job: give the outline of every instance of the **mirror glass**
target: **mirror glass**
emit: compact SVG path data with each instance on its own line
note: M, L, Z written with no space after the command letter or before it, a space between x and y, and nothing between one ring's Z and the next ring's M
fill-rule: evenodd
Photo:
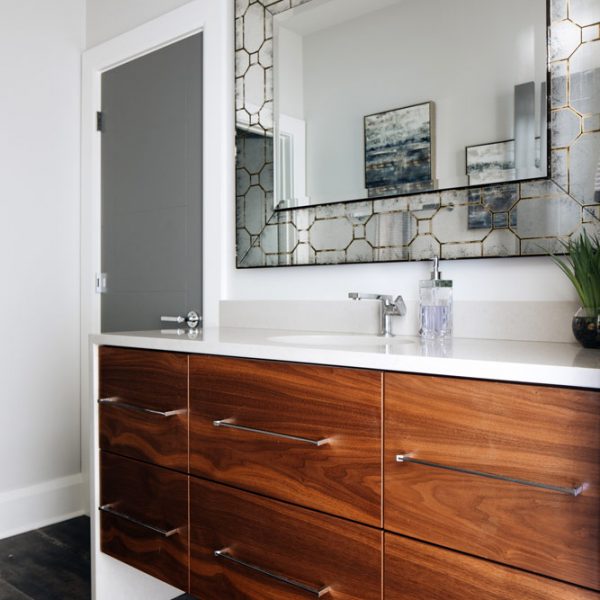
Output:
M273 61L272 84L274 88L273 132L267 148L275 158L273 204L278 209L361 199L374 198L547 177L547 0L314 0L273 15ZM246 77L245 88L246 109L252 114L253 85L261 98L265 80Z
M591 236L600 233L600 0L410 0L235 0L236 254L238 268L428 260L436 255L443 259L525 256L564 252L563 243L587 231Z

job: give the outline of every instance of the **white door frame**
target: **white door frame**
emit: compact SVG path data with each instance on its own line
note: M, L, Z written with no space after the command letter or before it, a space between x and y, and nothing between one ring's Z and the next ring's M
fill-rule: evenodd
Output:
M100 333L100 296L95 292L94 277L100 271L101 247L101 148L100 136L95 127L96 113L101 107L101 76L103 72L198 32L203 31L203 314L205 326L217 326L219 319L219 302L227 293L227 273L234 261L235 244L234 239L234 85L233 0L192 0L183 6L84 52L82 57L81 174L81 335L82 468L84 480L88 481L95 452L90 454L92 403L90 392L94 387L91 376L89 334Z
M219 302L225 290L224 270L233 262L234 246L228 242L234 240L233 149L234 130L233 69L233 3L226 0L194 0L173 11L84 52L82 64L82 157L81 222L82 332L87 353L87 336L100 330L100 298L94 289L94 277L100 266L100 136L95 129L95 116L101 105L101 75L105 71L200 31L204 31L203 42L203 133L204 141L203 164L203 244L205 248L203 263L203 301L204 323L208 326L218 326Z

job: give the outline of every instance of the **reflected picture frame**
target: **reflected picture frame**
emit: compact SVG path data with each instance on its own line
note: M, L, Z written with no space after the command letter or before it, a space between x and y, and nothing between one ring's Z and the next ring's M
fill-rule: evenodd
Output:
M469 185L496 184L515 180L515 139L474 145L465 147L465 158L466 174L469 179ZM541 161L541 137L535 137L535 167L539 168Z
M364 133L365 183L369 195L391 195L395 190L398 194L431 190L435 188L435 104L431 101L421 103L363 116Z

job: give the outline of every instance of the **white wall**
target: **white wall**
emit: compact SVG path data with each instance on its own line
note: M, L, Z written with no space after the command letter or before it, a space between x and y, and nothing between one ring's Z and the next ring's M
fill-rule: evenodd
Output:
M3 92L0 96L0 270L2 281L0 309L4 324L0 338L0 386L2 413L0 420L0 537L81 511L79 396L79 155L80 52L83 46L84 8L81 0L2 0L0 26L0 71L3 75Z
M287 300L291 299L312 300L343 300L349 291L401 294L408 300L418 300L418 280L429 277L430 265L424 262L413 263L382 263L350 265L291 267L282 267L266 269L230 269L228 275L228 299L245 300ZM441 261L444 278L454 280L454 296L457 301L536 301L543 302L576 301L576 294L566 278L548 258L534 257L505 258Z
M189 0L85 0L86 10L86 47L89 48L108 40L141 24L157 17L187 3Z

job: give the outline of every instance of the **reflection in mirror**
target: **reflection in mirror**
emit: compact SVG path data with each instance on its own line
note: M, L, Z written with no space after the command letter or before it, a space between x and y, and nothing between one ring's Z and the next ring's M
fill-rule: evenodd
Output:
M476 5L498 6L507 13L490 15L483 24L473 17L467 30L456 30L457 15L470 19L459 10L440 33L434 19L424 25L412 22L422 33L408 57L379 56L377 64L388 64L386 73L365 69L360 57L347 53L337 59L339 71L322 84L334 82L308 112L304 96L284 95L285 81L307 73L303 52L285 68L273 50L274 28L279 41L286 16L303 14L297 8L334 7L320 19L323 29L330 26L336 13L344 15L340 28L359 18L368 23L373 13L356 11L361 8L377 6L381 11L403 6L395 0L328 0L235 0L236 16L236 252L238 268L425 260L437 255L444 259L533 255L565 251L562 243L586 231L593 236L600 232L600 0L547 0L549 20L547 61L550 134L545 138L542 69L536 64L540 50L534 50L528 62L509 54L505 64L493 66L503 87L493 82L480 60L479 71L440 73L441 54L453 52L460 65L481 55L501 23L511 22L516 33L513 45L504 53L533 46L543 34L528 18L528 8L539 0L523 2L478 0ZM353 181L335 203L313 204L276 210L274 197L315 199L313 176L336 173L342 157L353 153L360 174L338 175L337 184ZM322 138L325 151L313 158L312 136L324 133L309 126L312 119L325 124L358 98L365 100L350 137ZM391 147L403 144L405 164L418 164L419 169L404 171L381 160ZM489 108L495 117L470 128L483 113L476 101L493 93L497 100ZM445 130L450 127L460 141L442 162ZM360 85L351 93L339 94L338 75L356 79ZM447 42L436 50L440 59L418 67L416 58L430 55L439 36ZM323 42L319 53L323 63L333 60L335 46ZM445 83L441 89L426 88L418 95L408 93L418 84L429 85L437 81ZM399 80L404 84L397 89L398 98L386 96L385 84ZM527 175L532 167L549 173L545 178L516 180ZM405 189L429 184L438 186L434 191L407 193ZM455 78L463 79L450 102L442 92L453 87ZM404 0L406 6L431 6L436 0ZM391 38L411 35L403 23L398 23ZM442 189L453 176L462 178L461 188ZM301 105L302 112L276 110L284 103ZM285 166L274 185L274 159ZM372 28L357 27L356 44ZM274 71L278 82L278 107L274 107ZM392 196L374 196L387 186L394 189ZM383 27L372 44L382 46ZM458 7L467 0L443 0ZM356 201L357 182L365 197ZM329 111L329 118L319 119L319 111ZM347 140L358 138L357 146Z
M547 177L547 79L546 0L313 0L273 17L274 57L275 119L264 126L274 128L275 188L274 203L278 208L370 198ZM264 80L246 77L246 103L252 113L252 89L264 86Z

